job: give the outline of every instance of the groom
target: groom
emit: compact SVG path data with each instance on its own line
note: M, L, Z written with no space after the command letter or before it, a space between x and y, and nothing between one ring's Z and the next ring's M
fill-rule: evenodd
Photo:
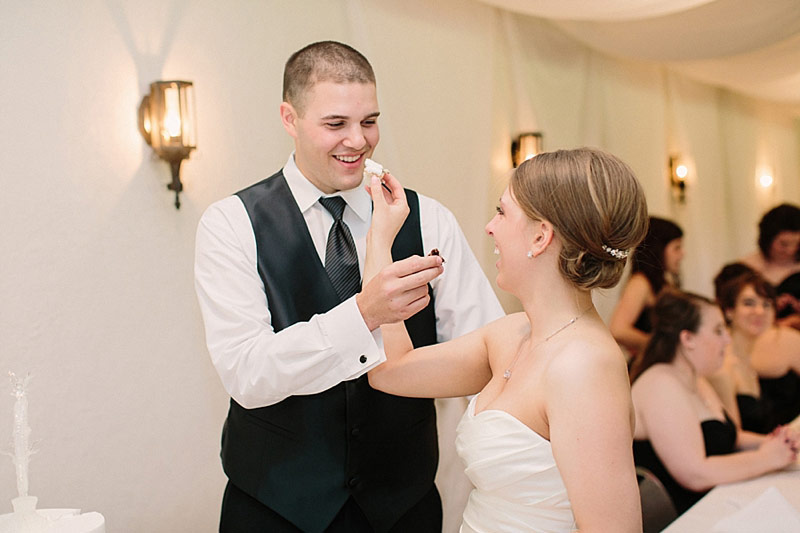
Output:
M452 214L435 201L407 190L411 212L393 247L394 262L362 288L359 274L371 217L371 199L361 186L364 161L371 156L379 140L377 95L373 70L364 56L347 45L330 41L311 44L292 55L285 66L281 119L296 148L280 172L210 206L201 219L197 234L195 270L196 286L212 360L232 401L222 436L222 463L229 480L223 497L220 532L372 531L439 532L442 526L441 500L434 484L438 458L435 408L431 399L400 398L371 389L365 373L385 360L379 325L405 319L415 345L426 345L458 336L503 315L500 306ZM436 247L447 260L447 273L437 278L438 270L426 251Z

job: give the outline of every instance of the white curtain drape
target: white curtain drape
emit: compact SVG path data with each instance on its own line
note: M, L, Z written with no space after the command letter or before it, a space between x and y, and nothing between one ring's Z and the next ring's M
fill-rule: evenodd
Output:
M544 18L557 19L588 20L626 20L655 17L682 11L713 2L713 0L605 0L601 1L593 0L480 0L485 3L508 10Z
M597 51L623 58L661 62L673 69L699 81L728 88L755 97L800 105L800 3L796 0L771 0L767 2L755 2L751 0L664 0L660 1L610 0L599 2L583 0L480 0L503 9L546 19L572 37Z

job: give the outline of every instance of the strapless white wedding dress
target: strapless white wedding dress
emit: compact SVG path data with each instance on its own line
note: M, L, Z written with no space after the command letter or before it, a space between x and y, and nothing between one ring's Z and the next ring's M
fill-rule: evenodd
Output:
M562 532L574 531L576 526L565 486L554 459L550 443L506 411L487 409L475 415L476 395L470 402L457 428L456 449L466 466L465 473L476 488L471 492L463 517L461 533Z

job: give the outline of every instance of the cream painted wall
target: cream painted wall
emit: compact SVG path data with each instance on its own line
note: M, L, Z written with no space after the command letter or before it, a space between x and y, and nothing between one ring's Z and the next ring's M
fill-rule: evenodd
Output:
M311 41L330 38L350 42L367 53L378 72L384 139L375 156L409 184L451 205L474 243L482 242L486 208L490 107L473 103L491 99L491 80L484 75L491 63L489 7L455 2L413 2L283 1L195 2L127 1L46 2L33 0L0 5L0 95L5 103L1 148L0 248L6 251L0 272L0 370L33 374L29 392L31 429L39 448L30 465L30 493L39 497L39 507L79 507L104 513L109 531L215 531L224 479L219 463L219 437L228 401L206 353L192 279L194 231L206 205L280 169L292 146L278 121L282 67L290 53ZM167 164L154 158L137 132L136 109L151 80L173 78L193 80L196 88L200 148L183 166L184 190L181 211L173 209ZM13 418L9 381L0 379L0 447L6 450ZM0 513L9 512L16 489L11 461L0 457Z
M513 133L536 126L544 131L546 149L592 144L614 151L630 162L642 179L653 212L678 219L687 231L686 285L706 293L718 265L753 248L757 215L778 200L800 201L797 122L780 108L672 77L658 65L636 63L591 52L540 20L517 16L504 18L499 11L472 0L337 0L272 1L35 0L0 3L0 97L4 105L0 144L0 250L0 372L33 373L29 394L33 437L39 448L31 463L30 493L39 497L40 507L79 507L104 513L110 531L215 531L224 478L218 460L219 435L228 401L207 356L191 278L195 224L208 204L270 174L283 164L292 146L278 121L282 64L291 52L316 39L343 39L365 52L377 69L383 139L375 156L407 184L451 206L487 273L493 278L492 246L482 231L509 172L508 144ZM143 142L136 128L136 109L151 80L184 78L196 83L199 149L183 166L182 209L177 212L165 187L170 171ZM684 207L671 202L663 173L668 143L680 144L692 157L698 171ZM754 188L754 165L770 158L778 184L770 198L759 198ZM7 380L0 378L0 449L7 449L13 400ZM11 461L0 458L0 513L8 511L16 491ZM518 28L516 63L507 57L509 24ZM613 307L616 291L597 296L605 316ZM502 296L508 310L517 308L512 298Z

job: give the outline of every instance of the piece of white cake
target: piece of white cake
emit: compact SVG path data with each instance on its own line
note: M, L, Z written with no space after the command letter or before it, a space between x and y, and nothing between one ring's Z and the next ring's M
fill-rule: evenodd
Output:
M370 159L366 159L365 163L365 167L363 172L363 176L365 180L371 180L372 175L381 178L387 171L383 166L376 162Z

